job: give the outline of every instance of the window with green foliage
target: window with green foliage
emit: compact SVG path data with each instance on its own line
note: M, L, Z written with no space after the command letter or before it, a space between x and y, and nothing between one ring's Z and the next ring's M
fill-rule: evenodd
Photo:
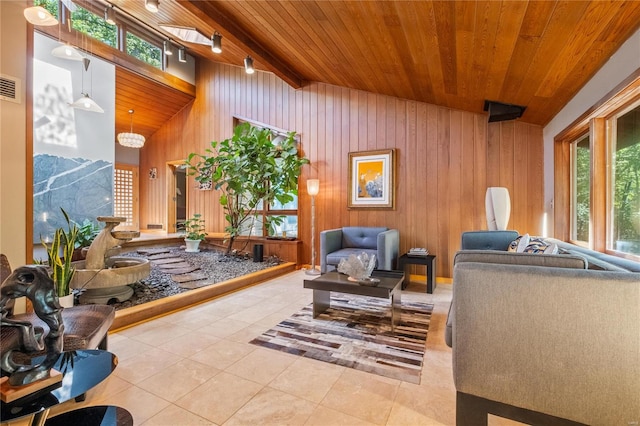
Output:
M571 234L574 241L589 243L590 205L590 191L591 159L590 142L589 135L585 135L572 144L573 166L573 192L574 200L572 204L572 227Z
M610 221L608 248L625 253L640 255L640 105L636 104L633 108L622 113L612 119L611 128L615 130L611 138L610 149L610 178L609 201L613 216Z
M44 8L48 11L55 17L59 18L60 20L59 7L59 1L57 0L35 0L34 3L35 6L40 6Z
M162 48L158 45L156 45L151 42L136 35L131 32L127 31L126 36L126 52L130 55L135 57L153 66L161 69L163 68L162 53Z
M98 16L88 10L81 7L77 6L75 11L71 12L71 21L73 29L90 36L112 47L117 47L117 27L106 22L103 17Z

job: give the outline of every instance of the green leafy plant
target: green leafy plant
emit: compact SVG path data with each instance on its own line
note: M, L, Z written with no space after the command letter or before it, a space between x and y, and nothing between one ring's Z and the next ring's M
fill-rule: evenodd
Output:
M61 208L63 214L67 223L67 228L66 232L62 227L55 230L52 243L49 246L41 237L41 242L47 253L48 259L48 265L50 269L50 275L54 283L58 297L62 297L71 294L70 287L70 283L75 272L75 268L72 264L72 259L78 233L78 227L70 221L69 217L65 210Z
M220 191L219 201L224 210L225 218L228 224L225 230L229 235L227 250L228 255L231 251L235 240L246 221L255 219L257 207L262 203L268 205L275 201L285 204L292 201L297 194L298 180L302 166L309 163L309 159L299 156L294 132L289 133L277 143L273 143L273 134L271 130L252 126L248 123L243 123L235 127L233 136L229 139L211 143L211 149L207 149L204 154L191 153L186 161L190 175L196 175L195 179L202 184L212 184L215 189Z
M190 218L184 221L184 228L186 233L185 238L191 240L204 240L206 237L205 226L205 222L203 218L202 220L201 214L197 213Z
M100 227L90 220L85 218L81 225L74 221L70 221L76 226L78 230L76 239L75 244L75 248L77 249L85 247L89 247L93 241L100 232Z

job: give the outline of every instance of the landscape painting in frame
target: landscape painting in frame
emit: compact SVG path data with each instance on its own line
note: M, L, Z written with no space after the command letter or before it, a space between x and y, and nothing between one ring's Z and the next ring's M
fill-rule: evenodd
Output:
M393 209L395 200L394 187L395 149L383 149L382 150L353 152L349 153L349 189L348 208L374 208Z

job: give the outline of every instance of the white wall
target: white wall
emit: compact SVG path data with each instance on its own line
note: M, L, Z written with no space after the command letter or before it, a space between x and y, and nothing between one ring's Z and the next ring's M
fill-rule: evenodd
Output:
M26 169L26 101L27 69L26 53L27 49L27 25L23 15L24 1L4 1L0 2L0 73L22 79L21 104L0 100L0 252L7 255L11 264L14 268L28 262L26 250Z
M545 209L549 222L548 235L553 235L554 160L554 138L574 121L599 101L619 84L640 68L640 29L628 39L623 45L596 74L548 124L543 128L544 148L544 166L545 180L544 185Z

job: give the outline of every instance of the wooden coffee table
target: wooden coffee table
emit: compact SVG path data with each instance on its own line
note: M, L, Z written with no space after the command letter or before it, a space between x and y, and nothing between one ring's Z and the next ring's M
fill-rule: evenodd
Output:
M401 300L402 284L404 280L404 273L400 271L393 271L373 270L372 277L380 279L380 283L375 287L366 285L362 285L356 282L349 281L347 276L334 271L323 274L312 280L304 280L304 288L308 288L313 289L313 317L315 318L330 307L330 295L331 291L366 296L388 299L391 298L391 327L394 332L395 328L400 323L401 311Z

